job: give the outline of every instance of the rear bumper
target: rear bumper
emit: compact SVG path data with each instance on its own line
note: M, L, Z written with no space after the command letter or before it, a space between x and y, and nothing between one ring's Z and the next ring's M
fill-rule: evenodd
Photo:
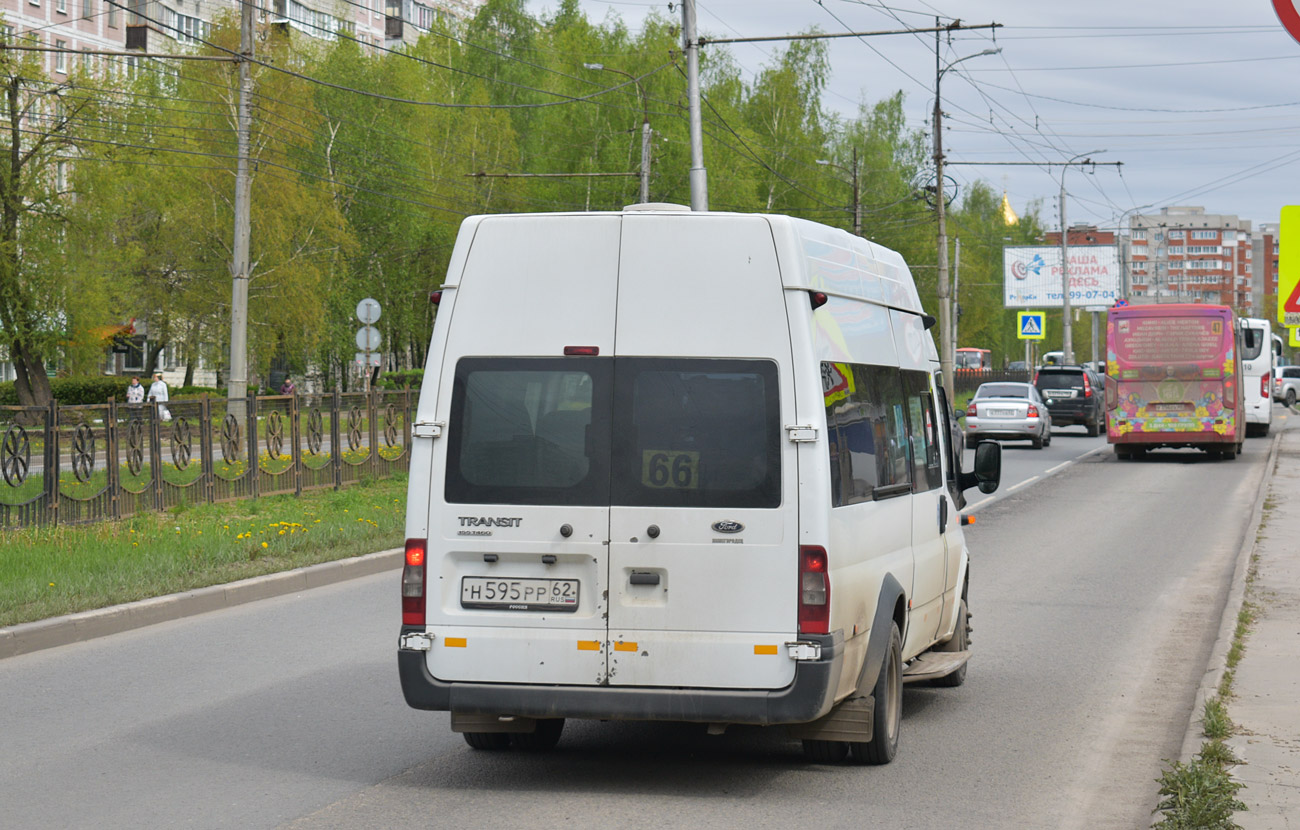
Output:
M831 708L842 670L844 647L842 631L831 635L803 635L800 639L821 643L821 659L798 662L793 683L779 690L536 685L456 682L441 681L429 673L424 651L398 650L399 673L404 697L411 708L472 714L513 715L536 718L566 718L754 724L759 725L806 723L825 715Z
M1098 408L1080 405L1071 400L1067 402L1059 402L1048 406L1048 410L1051 416L1054 426L1071 425L1085 425L1090 421L1096 422L1101 420L1101 412Z
M1131 445L1139 445L1149 447L1187 447L1214 446L1234 444L1240 440L1238 435L1233 432L1222 434L1211 432L1143 432L1133 431L1122 434L1108 433L1108 442L1112 444Z

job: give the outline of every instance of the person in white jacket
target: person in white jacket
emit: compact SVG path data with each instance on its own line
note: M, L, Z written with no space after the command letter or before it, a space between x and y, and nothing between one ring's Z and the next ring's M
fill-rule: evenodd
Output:
M158 409L159 415L163 421L171 421L171 416L166 404L169 400L168 389L161 372L156 372L153 377L153 381L149 389L148 396L148 400L159 404Z

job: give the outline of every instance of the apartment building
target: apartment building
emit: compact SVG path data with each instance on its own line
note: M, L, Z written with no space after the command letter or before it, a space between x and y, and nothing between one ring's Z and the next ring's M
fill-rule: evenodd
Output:
M1255 272L1251 222L1229 214L1209 214L1200 206L1169 206L1154 214L1137 215L1130 218L1128 267L1131 301L1135 303L1198 302L1228 305L1244 311L1252 308L1252 283Z
M12 38L17 35L42 45L73 50L133 50L170 53L206 38L214 21L224 12L237 14L242 0L15 0L0 0L0 12L5 17L2 35ZM471 17L486 0L250 0L258 5L258 22L277 24L311 37L331 40L341 35L352 37L370 46L392 48L415 41L441 19ZM56 80L71 70L76 55L58 52L44 54L45 69Z
M1275 298L1278 291L1279 221L1260 223L1252 237L1252 309L1259 316L1272 317L1270 298Z

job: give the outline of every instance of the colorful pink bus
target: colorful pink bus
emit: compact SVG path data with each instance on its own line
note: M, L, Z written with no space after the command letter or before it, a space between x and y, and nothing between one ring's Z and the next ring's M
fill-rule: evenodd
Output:
M1247 423L1241 402L1240 332L1233 309L1225 306L1192 304L1171 304L1115 307L1108 310L1107 331L1108 378L1106 383L1107 435L1119 459L1131 458L1157 447L1193 447L1231 459L1240 453Z

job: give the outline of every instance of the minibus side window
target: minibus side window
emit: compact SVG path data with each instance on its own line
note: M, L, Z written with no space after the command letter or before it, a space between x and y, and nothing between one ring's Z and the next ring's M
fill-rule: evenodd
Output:
M933 399L930 393L927 373L907 370L903 375L908 398L909 422L909 432L913 466L913 492L921 492L938 488L942 482L942 473L940 463L940 447L937 431L937 422Z
M827 362L822 364L823 395L826 411L831 477L832 506L841 506L864 502L910 491L911 485L906 408L899 371L892 367Z

